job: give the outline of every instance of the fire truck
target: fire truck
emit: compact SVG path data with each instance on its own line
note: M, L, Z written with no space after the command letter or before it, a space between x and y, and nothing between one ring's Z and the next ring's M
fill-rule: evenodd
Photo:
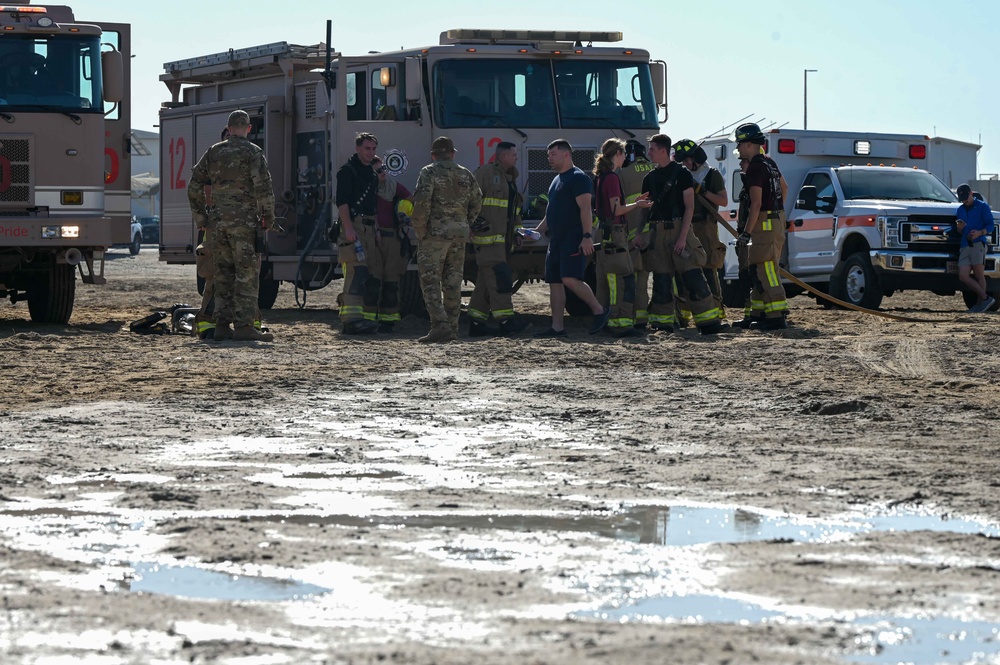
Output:
M593 164L595 151L607 137L640 138L656 133L666 117L666 66L643 50L620 46L622 33L488 30L464 29L442 32L439 45L355 56L329 52L325 43L304 47L283 42L217 53L166 63L161 77L171 94L160 113L162 169L160 259L169 263L193 263L200 232L193 223L186 192L190 169L207 148L222 138L229 112L240 107L250 113L253 127L250 138L266 152L284 232L268 232L261 270L260 305L265 310L274 304L281 281L305 290L322 288L340 276L335 247L328 238L329 226L338 213L333 203L335 171L354 153L356 134L369 131L378 137L378 150L390 175L412 191L418 171L430 161L430 146L435 137L447 134L457 146L457 161L471 170L491 161L496 145L506 140L518 146L519 188L527 202L546 191L554 175L548 166L546 145L556 138L567 138L574 147L574 162L587 171ZM542 276L545 241L525 244L510 256L517 285ZM412 311L420 293L412 269L401 285L404 314ZM475 272L470 263L465 274L471 279Z
M28 0L14 0L0 5L0 214L0 295L15 303L26 300L32 322L64 325L70 319L74 303L77 271L85 284L104 284L105 250L114 243L130 243L130 197L129 138L131 133L128 97L130 36L128 24L77 22L70 6L32 5Z
M959 202L953 190L931 171L928 162L932 139L921 135L779 129L769 132L766 150L778 165L789 187L785 208L788 230L782 264L792 275L846 302L873 309L878 308L884 298L904 290L923 290L949 296L961 291L969 307L977 301L976 295L964 290L958 279L959 236L953 232ZM731 193L729 207L721 212L735 222L742 183L733 138L711 138L703 144L711 164L720 170ZM988 291L995 295L1000 289L1000 227L990 237L985 265ZM729 241L724 280L728 304L743 305L736 291L738 268L732 237L723 230L722 235ZM786 283L789 296L798 294L797 287Z

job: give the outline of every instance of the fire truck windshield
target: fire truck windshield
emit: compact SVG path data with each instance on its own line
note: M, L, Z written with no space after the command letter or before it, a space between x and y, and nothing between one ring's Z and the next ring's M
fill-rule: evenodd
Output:
M581 59L555 62L556 85L563 128L593 128L613 126L628 128L659 129L659 125L648 64L635 62L618 62Z
M103 113L100 47L100 39L95 36L71 36L23 37L10 35L0 42L0 108L29 112L68 111L83 113Z
M536 59L470 59L443 60L434 66L434 113L436 125L443 128L506 126L516 128L605 128L612 127L655 129L659 127L648 65L640 62L621 62L590 59L571 61L555 61Z
M931 173L902 168L892 169L877 169L842 167L835 170L847 200L867 199L922 200L958 204L957 196L940 180Z

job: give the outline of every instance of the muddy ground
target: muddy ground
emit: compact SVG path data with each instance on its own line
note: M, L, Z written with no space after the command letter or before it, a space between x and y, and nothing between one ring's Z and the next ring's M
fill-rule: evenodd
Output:
M69 326L31 326L24 303L0 305L0 597L0 663L227 663L245 665L320 663L602 663L655 664L1000 663L1000 480L997 442L1000 317L963 314L962 298L903 293L885 301L888 311L925 316L940 323L902 323L821 308L805 297L792 299L794 327L782 333L735 332L708 339L690 330L626 341L586 335L586 321L571 321L571 340L467 339L428 348L416 342L427 322L409 317L394 335L359 340L340 336L335 301L339 285L311 293L303 310L286 283L266 320L277 342L207 343L182 335L142 336L128 332L128 322L178 301L195 301L193 267L158 264L155 247L111 253L106 287L81 286ZM535 284L514 300L539 331L547 325L546 289Z

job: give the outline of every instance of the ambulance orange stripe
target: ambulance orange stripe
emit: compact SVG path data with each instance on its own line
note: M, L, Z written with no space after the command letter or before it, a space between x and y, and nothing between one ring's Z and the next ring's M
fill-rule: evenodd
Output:
M825 217L823 218L814 218L798 220L791 225L788 229L788 233L798 233L810 231L832 231L832 217ZM802 222L801 226L797 225L798 221Z

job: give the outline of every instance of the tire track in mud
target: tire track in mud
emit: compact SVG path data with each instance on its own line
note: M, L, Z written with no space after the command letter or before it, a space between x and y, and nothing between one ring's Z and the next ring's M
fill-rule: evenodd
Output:
M931 358L926 340L909 337L888 340L880 337L859 337L854 345L854 354L859 363L866 368L880 375L908 379L920 379L933 380L943 376L943 369Z

